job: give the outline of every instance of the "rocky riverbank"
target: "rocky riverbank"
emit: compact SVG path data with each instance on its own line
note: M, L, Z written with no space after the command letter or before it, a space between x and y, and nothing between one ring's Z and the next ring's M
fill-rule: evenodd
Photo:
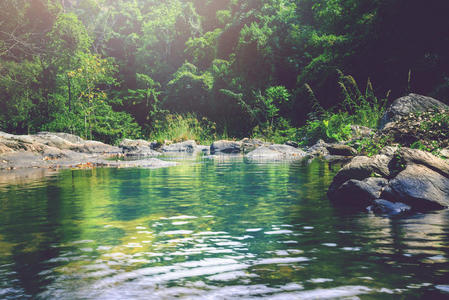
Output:
M445 123L449 121L449 107L440 101L427 97L413 94L394 100L382 118L379 130L371 134L372 144L383 147L375 155L369 156L364 153L360 153L356 156L337 173L328 191L328 198L337 205L348 208L361 209L367 208L376 213L394 215L443 209L449 207L449 162L443 158L447 158L449 153L449 129Z
M449 131L446 123L449 119L449 107L437 100L414 94L395 100L382 118L379 130L356 126L352 127L352 140L340 143L329 144L321 140L312 146L300 150L296 142L288 142L283 145L267 143L260 140L247 138L239 141L220 140L208 145L199 145L194 141L160 144L143 140L124 140L116 147L96 141L88 141L72 134L43 132L33 135L14 135L0 132L0 170L48 169L108 167L125 168L156 168L172 166L177 164L156 158L165 153L203 153L212 157L220 157L234 155L244 156L248 160L278 161L295 160L311 160L318 157L333 163L340 163L344 166L335 177L328 191L328 197L337 205L352 208L363 209L367 207L375 212L391 214L402 214L411 211L424 211L447 208L449 204L449 163L442 158L449 156ZM367 152L367 141L378 148L375 154ZM417 145L424 149L411 149Z

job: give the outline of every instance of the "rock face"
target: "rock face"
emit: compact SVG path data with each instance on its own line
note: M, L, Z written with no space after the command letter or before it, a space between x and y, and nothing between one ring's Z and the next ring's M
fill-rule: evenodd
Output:
M213 154L223 153L228 154L233 154L240 153L242 150L242 142L230 141L225 140L221 140L219 141L215 141L210 147L210 153Z
M283 145L273 144L274 145L262 146L252 151L245 156L246 158L254 160L271 160L302 159L308 155L302 150L287 145Z
M161 154L161 153L154 150L155 146L155 143L150 142L143 140L137 140L125 139L120 143L119 147L121 148L124 155L130 157L146 157L157 156Z
M337 204L348 205L352 207L355 205L362 206L375 205L377 200L381 199L409 206L412 211L425 211L449 207L449 163L427 152L408 148L391 148L378 155L372 157L358 156L354 158L338 172L328 190L328 197ZM385 210L398 209L390 205L380 202L380 206ZM382 178L375 178L371 176L376 176Z
M395 100L389 108L387 109L380 122L380 129L384 128L390 123L395 121L399 121L403 117L409 115L410 113L431 111L432 110L448 110L449 106L435 99L428 97L420 95L414 94L409 94L409 95Z
M184 142L167 145L165 145L161 147L161 151L166 152L182 152L191 153L195 152L197 146L196 142L192 140L189 140Z

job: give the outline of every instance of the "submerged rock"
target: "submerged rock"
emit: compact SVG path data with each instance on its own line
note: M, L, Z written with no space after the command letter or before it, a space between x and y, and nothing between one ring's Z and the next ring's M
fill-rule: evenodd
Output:
M401 215L411 211L411 207L403 203L399 202L391 202L387 200L381 199L379 199L374 201L373 205L369 206L368 209L376 214L394 216Z
M210 153L213 154L222 153L229 154L233 154L240 153L242 150L242 142L231 141L225 140L221 140L219 141L215 141L210 147Z
M246 158L256 160L273 160L298 159L302 159L306 157L307 153L302 150L286 145L272 144L274 145L262 146L252 151L245 156Z

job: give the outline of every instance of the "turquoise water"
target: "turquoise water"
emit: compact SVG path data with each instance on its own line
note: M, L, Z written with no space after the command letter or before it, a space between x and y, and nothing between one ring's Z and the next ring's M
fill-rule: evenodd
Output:
M210 159L200 158L181 159L179 166L163 169L114 169L70 170L0 182L0 299L252 299L257 298L280 299L314 299L356 297L363 299L440 299L449 296L449 212L445 211L399 219L377 217L366 212L352 213L335 208L327 200L325 192L337 169L323 162L303 163L254 163L240 159Z

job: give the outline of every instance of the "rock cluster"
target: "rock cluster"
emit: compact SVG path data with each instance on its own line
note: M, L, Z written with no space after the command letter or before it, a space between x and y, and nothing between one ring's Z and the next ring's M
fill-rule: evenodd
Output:
M167 162L153 158L147 157L159 155L160 154L152 149L151 143L141 140L124 140L119 147L109 145L96 141L84 140L77 136L64 133L55 133L43 132L33 135L14 135L0 132L0 170L31 168L62 168L75 167L79 168L100 166L115 167L136 167L136 166L149 168L170 166L176 164L172 162ZM136 158L146 157L147 158L133 161L117 160L110 160L122 156L130 156Z
M406 148L400 148L393 153L387 150L385 154L380 154L373 157L357 156L337 173L328 191L328 198L336 203L358 208L373 206L378 208L382 206L382 210L388 211L388 209L394 207L393 214L398 212L396 203L402 207L399 212L405 212L407 207L414 211L424 211L447 208L449 204L449 164L444 160L424 151Z

